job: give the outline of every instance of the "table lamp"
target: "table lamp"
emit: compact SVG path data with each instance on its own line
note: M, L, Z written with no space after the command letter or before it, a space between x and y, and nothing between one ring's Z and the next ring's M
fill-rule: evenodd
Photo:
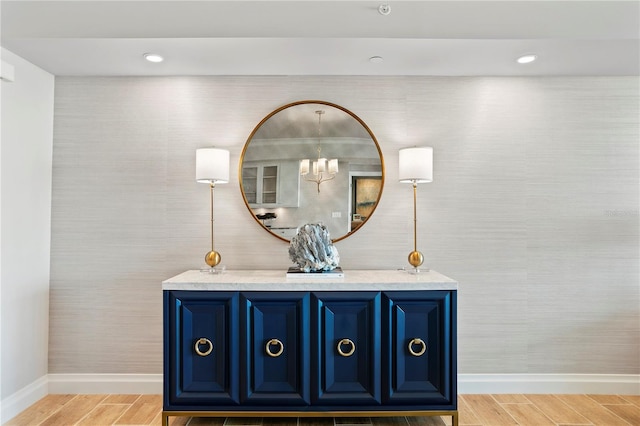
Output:
M229 150L214 148L202 148L196 150L196 181L200 183L208 183L210 187L211 228L211 249L205 256L205 262L209 265L212 270L221 262L221 254L214 249L214 190L216 183L221 184L228 183L229 179Z
M413 229L414 239L414 248L408 257L408 261L413 267L416 273L421 272L418 268L424 262L424 257L422 253L417 250L417 209L416 205L417 193L417 184L432 182L433 178L433 147L413 147L399 150L399 181L402 183L411 183L413 186L413 218L414 225Z

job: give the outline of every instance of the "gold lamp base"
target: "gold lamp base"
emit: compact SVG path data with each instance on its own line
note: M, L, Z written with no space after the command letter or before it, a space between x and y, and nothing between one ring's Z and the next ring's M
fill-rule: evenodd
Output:
M418 251L413 251L409 254L408 259L409 263L415 268L419 267L423 263L424 259L424 257L422 253Z
M213 268L219 264L221 260L221 255L216 251L213 250L208 252L205 256L205 260L206 264Z
M413 270L408 271L408 272L413 273L418 273L422 271L428 271L428 269L424 269L422 270L418 268L423 264L424 258L423 254L420 252L416 250L414 250L409 254L408 259L409 263L413 266Z

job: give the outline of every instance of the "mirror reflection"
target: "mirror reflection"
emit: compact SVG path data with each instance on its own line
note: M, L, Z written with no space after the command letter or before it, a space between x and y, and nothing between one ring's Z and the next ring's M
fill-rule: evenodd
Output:
M272 112L259 123L248 138L242 153L239 170L240 185L245 203L256 221L277 238L288 241L296 234L298 227L307 223L321 223L327 226L334 242L343 239L362 227L373 213L382 193L384 181L384 163L377 140L366 124L354 114L343 107L325 101L301 101L286 105Z

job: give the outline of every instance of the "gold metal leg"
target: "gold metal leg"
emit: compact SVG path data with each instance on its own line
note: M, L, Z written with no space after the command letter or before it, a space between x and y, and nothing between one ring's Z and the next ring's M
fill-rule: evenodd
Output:
M162 411L162 426L169 426L169 416L182 417L191 417L195 416L208 417L276 417L334 417L357 416L371 417L402 416L403 414L409 416L451 416L452 420L452 426L459 426L459 411L409 411L405 412L401 411L346 411L342 412L280 411L281 412L269 411L262 412L254 411L166 411Z

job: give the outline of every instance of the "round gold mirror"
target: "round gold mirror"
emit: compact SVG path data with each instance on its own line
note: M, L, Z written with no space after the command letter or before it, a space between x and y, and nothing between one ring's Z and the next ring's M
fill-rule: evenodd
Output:
M254 128L243 149L239 167L240 188L246 205L255 220L266 230L278 238L288 242L296 234L298 227L308 223L322 223L327 227L334 242L344 239L363 226L373 213L381 195L384 183L384 165L382 153L375 137L366 124L352 112L338 105L323 101L310 100L296 102L282 106L269 114Z

